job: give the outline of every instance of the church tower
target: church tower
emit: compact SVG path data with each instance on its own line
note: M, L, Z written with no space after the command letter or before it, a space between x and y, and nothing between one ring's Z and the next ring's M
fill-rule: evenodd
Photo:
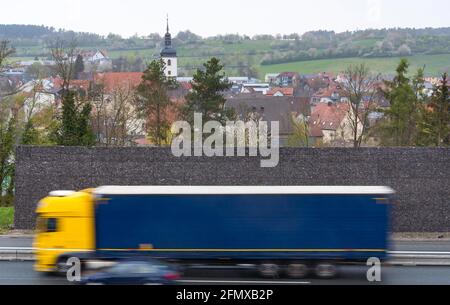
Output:
M172 39L171 35L169 31L169 21L167 17L167 28L165 36L164 47L161 51L161 57L164 61L166 65L165 73L167 77L172 77L176 78L178 76L177 55L176 51L172 46Z

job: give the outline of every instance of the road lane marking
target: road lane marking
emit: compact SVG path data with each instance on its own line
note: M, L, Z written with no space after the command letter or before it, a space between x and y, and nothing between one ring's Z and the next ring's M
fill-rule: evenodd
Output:
M199 284L203 283L220 284L261 284L278 285L276 284L283 285L307 285L312 283L310 282L294 282L272 281L237 281L217 280L181 280L180 283L186 283Z

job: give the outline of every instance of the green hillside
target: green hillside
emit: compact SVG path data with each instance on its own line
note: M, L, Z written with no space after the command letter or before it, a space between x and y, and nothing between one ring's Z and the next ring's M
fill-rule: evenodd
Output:
M385 74L393 74L400 60L400 57L392 57L390 58L371 58L367 59L357 58L333 59L307 61L295 62L284 64L261 66L260 67L261 74L265 75L267 73L277 73L285 71L294 71L303 74L309 74L323 72L333 72L337 73L342 71L350 65L354 64L365 63L375 72L379 72ZM444 55L420 55L407 57L411 64L411 71L417 70L420 67L426 66L426 75L438 75L446 71L450 71L450 54L446 54Z

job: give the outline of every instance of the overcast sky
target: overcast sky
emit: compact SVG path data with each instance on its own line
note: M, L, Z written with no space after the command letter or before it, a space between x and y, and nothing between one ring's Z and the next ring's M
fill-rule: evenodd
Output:
M79 31L93 32L105 35L111 32L127 36L135 34L144 35L155 32L163 33L165 29L165 17L169 14L172 33L188 29L203 36L209 36L218 34L235 33L252 35L257 34L276 34L303 33L307 31L322 29L340 31L370 28L397 27L450 27L450 0L219 0L64 0L13 0L2 3L2 12L0 12L0 24L38 24Z

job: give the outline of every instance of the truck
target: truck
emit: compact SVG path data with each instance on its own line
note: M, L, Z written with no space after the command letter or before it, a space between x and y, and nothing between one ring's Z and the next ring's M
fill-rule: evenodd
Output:
M36 260L35 269L41 272L64 272L68 258L77 257L85 265L93 261L112 261L133 257L148 257L178 264L187 268L194 266L250 266L262 276L269 277L278 276L282 273L292 278L302 278L313 272L321 278L334 277L337 273L337 265L350 263L365 264L368 259L376 258L382 261L388 259L391 207L395 199L395 191L389 187L377 186L102 186L97 188L78 191L54 191L39 202L37 210L37 232L34 243Z

